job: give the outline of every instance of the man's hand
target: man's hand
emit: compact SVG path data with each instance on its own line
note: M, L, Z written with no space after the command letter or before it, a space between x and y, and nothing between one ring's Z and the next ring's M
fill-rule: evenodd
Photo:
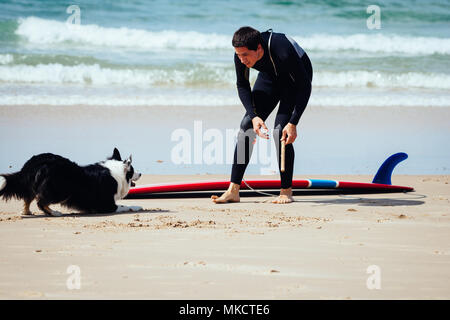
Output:
M259 117L256 117L252 119L253 129L256 134L262 138L267 139L269 139L268 130L263 120ZM262 129L265 129L265 132L262 131Z
M281 137L280 141L285 141L286 145L294 142L297 136L296 126L293 124L289 123L283 128L282 133L282 139Z

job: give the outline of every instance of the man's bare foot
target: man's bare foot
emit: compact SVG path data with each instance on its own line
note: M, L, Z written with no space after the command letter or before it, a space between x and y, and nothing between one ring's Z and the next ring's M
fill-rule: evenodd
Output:
M230 185L227 191L219 197L215 195L211 196L212 201L217 204L222 203L236 202L240 202L239 189L240 191L240 185L234 183L230 183Z
M292 192L292 188L287 188L289 189L281 189L280 191L280 195L271 202L273 203L280 204L284 204L293 202L294 200L293 196L292 198L293 193Z

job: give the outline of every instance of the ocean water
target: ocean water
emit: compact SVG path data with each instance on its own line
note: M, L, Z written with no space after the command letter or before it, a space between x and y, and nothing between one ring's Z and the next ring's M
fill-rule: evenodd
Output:
M19 132L13 130L19 125L0 119L0 148L16 151L0 155L0 171L19 169L25 160L34 153L51 151L85 163L101 160L117 141L131 149L144 173L229 173L230 164L207 166L197 165L181 166L170 162L171 146L170 134L178 127L193 128L193 119L202 120L198 107L234 108L241 105L236 90L231 38L235 30L244 25L249 25L262 31L269 29L288 34L301 45L311 58L314 70L313 90L308 108L331 108L391 107L450 108L450 1L415 1L383 0L375 2L380 8L379 29L371 28L373 12L366 12L370 3L363 1L235 1L212 1L202 0L180 1L107 0L66 2L29 0L9 1L0 0L0 106L66 107L125 108L129 107L170 108L187 107L183 120L172 114L166 116L177 120L164 133L141 124L138 129L129 122L126 128L142 139L133 142L122 132L109 132L110 128L100 128L94 133L95 123L81 130L90 134L83 137L79 127L23 127ZM373 173L380 161L393 152L406 151L412 160L412 170L399 168L399 173L426 174L448 174L450 167L449 130L440 122L437 131L429 121L427 129L378 129L376 122L368 135L361 126L358 137L351 132L350 126L358 127L356 118L339 137L336 133L341 125L335 124L318 135L316 128L303 124L305 141L299 145L299 152L296 158L296 173L351 174ZM153 136L162 136L157 154L149 148L136 149L136 145L148 145L147 138ZM237 123L223 123L221 129L238 127ZM261 174L260 167L250 167L248 173ZM421 122L410 115L411 122L421 127ZM257 70L251 70L251 81L256 80ZM32 126L40 125L35 122L26 122ZM368 167L370 159L377 163ZM371 117L370 111L362 117ZM88 154L84 153L87 144Z
M250 25L262 31L270 28L290 35L306 50L312 61L314 69L314 91L310 101L310 106L450 106L450 1L377 1L380 11L380 29L369 29L367 21L372 14L366 12L368 4L362 1L180 1L105 1L76 1L79 11L67 11L71 3L56 1L0 1L0 105L79 105L190 105L194 106L211 105L225 106L240 104L235 88L235 78L231 40L233 32L242 25ZM251 80L256 79L257 71L251 71Z

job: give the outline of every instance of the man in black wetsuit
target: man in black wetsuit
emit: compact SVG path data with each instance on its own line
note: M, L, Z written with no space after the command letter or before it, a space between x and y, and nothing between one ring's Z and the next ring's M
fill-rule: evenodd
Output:
M276 203L288 203L293 201L292 194L292 184L294 161L294 149L292 144L297 136L296 127L309 99L311 92L312 70L311 63L306 53L294 40L282 33L274 33L270 30L261 33L250 27L242 27L235 32L232 42L235 52L234 60L236 69L238 94L246 110L244 117L241 123L233 162L230 187L221 197L212 196L212 200L216 203L236 202L240 201L239 194L240 185L242 180L252 152L253 142L257 135L268 140L267 128L264 122L279 102L279 107L275 120L274 137L278 154L278 163L280 164L280 141L284 141L286 145L285 152L285 172L280 171L281 179L281 187L280 196L271 202ZM259 73L252 91L249 81L249 68L257 69Z

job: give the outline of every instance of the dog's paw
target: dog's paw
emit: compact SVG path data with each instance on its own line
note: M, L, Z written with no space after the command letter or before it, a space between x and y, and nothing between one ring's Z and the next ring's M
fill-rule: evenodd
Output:
M129 209L130 207L130 211L136 212L141 211L144 209L140 206L130 206Z
M138 206L127 206L119 205L116 211L116 213L127 212L137 212L142 210L142 207Z
M52 210L51 211L51 216L58 217L62 216L62 213L58 211Z
M116 210L115 213L119 213L128 211L128 207L120 205L118 205Z

